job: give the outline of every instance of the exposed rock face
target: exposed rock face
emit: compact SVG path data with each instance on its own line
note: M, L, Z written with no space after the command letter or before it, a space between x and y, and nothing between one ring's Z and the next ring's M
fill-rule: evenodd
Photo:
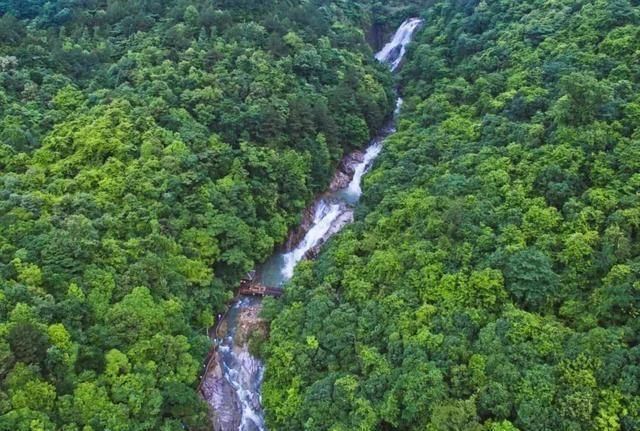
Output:
M256 303L256 304L242 309L238 315L236 334L234 339L235 345L234 349L238 347L242 347L247 344L252 333L259 331L266 335L267 327L266 322L259 316L262 309L262 303Z
M219 352L216 352L212 361L213 366L208 371L203 380L202 389L202 395L211 407L210 412L210 418L215 431L236 430L239 428L241 419L238 414L241 410L240 402L233 387L228 382L223 375L223 371L221 366L222 362Z
M313 204L304 210L302 218L300 223L297 228L290 233L285 245L285 250L289 251L295 247L306 234L312 226L317 203L317 199Z
M202 388L203 396L212 408L211 419L215 431L258 430L264 429L261 401L259 397L264 367L258 359L252 356L249 350L249 341L252 334L257 331L267 334L269 326L259 317L262 307L261 302L245 298L237 301L219 326L215 337L220 343L214 356L211 366L203 380ZM303 259L313 259L327 240L353 220L353 207L338 193L349 189L351 183L362 175L369 152L356 151L345 156L340 163L328 191L319 197L304 211L302 219L297 229L290 234L286 246L286 250L295 254L295 250L305 250ZM299 246L306 244L314 244L309 248ZM309 242L307 234L313 239ZM317 231L318 226L323 227Z
M336 172L336 173L330 185L330 191L336 191L345 188L349 183L351 181L351 177L347 174L340 170Z
M356 151L345 156L340 163L332 181L329 187L330 192L334 192L346 188L353 178L355 170L355 166L364 160L364 153L360 151Z

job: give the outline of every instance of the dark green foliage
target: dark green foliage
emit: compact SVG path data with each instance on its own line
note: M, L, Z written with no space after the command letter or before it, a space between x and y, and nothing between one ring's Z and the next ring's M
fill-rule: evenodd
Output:
M16 361L20 361L26 364L37 364L41 362L45 356L49 346L47 336L39 329L29 323L18 323L10 329L6 337L12 352L13 357Z
M558 277L553 271L551 267L552 262L546 255L538 250L529 248L515 253L507 260L505 267L503 271L505 275L505 287L524 309L540 310L557 296L558 282Z

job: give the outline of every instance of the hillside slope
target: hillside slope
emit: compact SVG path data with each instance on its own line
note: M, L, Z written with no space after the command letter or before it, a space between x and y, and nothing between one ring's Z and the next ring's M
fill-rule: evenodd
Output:
M205 407L196 394L197 379L210 344L206 333L242 275L281 243L315 193L324 189L343 153L367 143L393 107L389 72L374 61L358 21L367 19L354 3L337 1L123 1L0 1L0 347L0 430L158 430L207 429Z
M281 304L272 302L265 313L272 319L270 340L262 347L267 363L263 397L271 429L286 430L625 430L640 430L640 55L640 8L635 1L534 0L529 2L444 0L421 12L427 22L412 48L401 78L406 98L397 133L387 141L379 163L368 178L357 222L334 239L317 261L301 265Z

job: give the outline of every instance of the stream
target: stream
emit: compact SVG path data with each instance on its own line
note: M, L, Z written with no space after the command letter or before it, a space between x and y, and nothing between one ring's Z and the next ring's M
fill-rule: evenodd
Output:
M261 386L264 374L264 365L249 353L248 339L253 330L269 330L259 316L261 308L261 297L240 297L235 300L225 318L218 327L214 342L217 347L210 365L202 380L201 391L210 408L212 421L215 431L266 431L261 398ZM394 121L402 104L402 99L398 97L394 117L378 136L372 140L364 151L357 151L344 158L328 191L320 196L305 212L301 226L292 235L284 251L275 254L256 270L256 281L263 285L280 288L292 277L296 266L303 259L313 258L328 239L353 220L354 208L362 193L361 185L362 179L382 150L384 140L395 131ZM387 64L393 72L399 68L413 35L422 22L415 17L407 20L398 28L393 37L375 56L377 60Z

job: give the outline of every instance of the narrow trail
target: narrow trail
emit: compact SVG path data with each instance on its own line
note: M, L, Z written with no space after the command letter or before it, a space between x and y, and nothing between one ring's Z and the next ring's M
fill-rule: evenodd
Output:
M261 307L261 296L239 296L230 308L222 323L217 326L214 336L215 347L200 386L201 393L210 406L215 431L266 431L261 396L261 386L265 369L261 361L251 355L248 349L248 338L253 330L267 331L265 323L259 318ZM338 172L329 191L318 198L308 211L309 216L308 225L303 229L304 235L286 251L275 254L257 269L255 281L257 285L280 289L293 275L296 266L301 260L313 257L327 240L353 220L354 207L362 194L361 184L363 176L367 173L382 150L384 140L395 132L394 123L403 101L398 96L394 118L363 152L356 152L348 156L342 167L342 172ZM406 52L406 48L422 21L416 17L405 21L397 30L392 39L375 57L395 71L399 68ZM347 175L350 182L339 181Z

